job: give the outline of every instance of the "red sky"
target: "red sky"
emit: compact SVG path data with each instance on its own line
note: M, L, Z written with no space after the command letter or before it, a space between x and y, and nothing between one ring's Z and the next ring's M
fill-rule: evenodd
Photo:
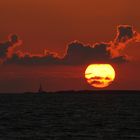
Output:
M7 40L7 35L17 33L23 42L19 49L24 52L28 52L32 53L37 54L43 53L45 49L55 52L62 56L66 51L67 46L70 42L74 40L78 40L86 44L93 44L97 42L106 42L110 41L114 39L116 35L116 29L118 25L123 25L125 24L133 26L136 31L140 33L140 17L139 10L140 0L119 0L115 1L111 0L53 0L41 0L37 1L33 0L5 0L0 2L0 39L2 42ZM40 82L42 82L46 90L83 89L92 89L85 81L83 77L83 73L85 68L77 66L76 67L72 66L56 66L40 66L42 67L34 66L19 66L12 65L8 66L1 66L0 92L16 92L29 90L33 91L37 89ZM116 83L112 84L108 89L140 89L140 81L138 78L140 75L139 73L140 69L139 63L140 59L139 53L140 49L139 44L134 43L127 46L126 52L135 60L127 64L123 64L116 66L118 73Z

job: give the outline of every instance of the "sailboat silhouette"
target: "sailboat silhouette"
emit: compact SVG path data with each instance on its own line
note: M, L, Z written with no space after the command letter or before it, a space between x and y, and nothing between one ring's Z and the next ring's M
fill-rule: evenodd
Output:
M41 83L39 87L38 93L45 93L45 90L44 92L43 88Z

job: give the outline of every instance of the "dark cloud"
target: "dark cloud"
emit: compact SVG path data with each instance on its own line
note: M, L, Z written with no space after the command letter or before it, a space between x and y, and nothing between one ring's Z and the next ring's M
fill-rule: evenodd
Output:
M9 40L3 43L0 43L0 59L5 59L10 56L13 50L16 46L20 45L20 40L19 40L17 35L10 35Z
M118 25L117 32L116 40L115 41L119 43L122 42L127 42L128 40L132 39L136 36L136 32L134 31L132 26L128 25L120 25L119 27Z
M112 56L112 57L116 58L114 57L119 57L121 53L126 47L128 44L128 43L133 42L135 42L140 41L140 34L135 31L132 26L128 25L119 25L117 28L117 34L115 39L113 40L115 41L110 42L110 47L108 47L108 49L110 52ZM122 57L124 57L123 55Z
M3 63L8 64L17 64L34 65L40 65L44 64L49 65L81 65L93 63L119 63L126 62L125 58L121 57L113 58L111 58L110 52L107 50L108 44L105 43L97 44L96 45L92 47L88 45L85 45L79 42L73 42L68 45L68 48L66 53L64 57L62 58L61 58L56 55L51 54L37 56L28 54L20 56L22 55L15 53L11 56L13 57L7 58L7 60Z
M11 35L9 41L13 44L15 44L19 42L18 36L16 35Z
M104 43L98 44L93 45L95 46L84 45L84 44L77 41L78 42L74 42L68 45L68 48L66 54L64 58L64 62L71 65L73 64L77 65L81 64L85 64L95 62L103 62L110 61L110 52L107 50L108 44Z
M105 80L108 81L113 80L111 78L107 77L93 76L95 77L91 77L90 80L95 81Z
M96 76L91 79L96 80L100 80L104 79L104 77Z
M94 80L96 81L94 81L90 84L95 85L100 85L104 84L104 82L98 81Z
M41 55L35 55L28 53L24 53L20 51L14 52L14 47L18 45L19 45L19 40L17 35L12 35L9 40L9 41L0 44L0 58L7 58L2 62L5 64L13 64L34 65L62 65L81 65L93 63L124 63L128 61L126 55L121 55L120 51L122 51L130 41L140 41L140 36L131 26L127 25L119 25L117 29L117 34L114 40L107 43L97 43L91 46L92 45L86 45L78 41L73 42L68 45L66 53L63 58L60 58L56 53L52 53L48 51L47 50L47 54L45 50L45 54Z
M12 44L8 41L4 43L0 43L0 58L5 58L7 56L8 50L8 49L11 45Z
M107 77L106 77L105 80L109 80L110 82L111 78Z
M13 54L11 58L7 58L7 60L3 63L6 64L13 64L28 65L45 65L43 64L51 65L55 65L60 64L61 60L61 59L56 57L52 55L40 56L32 56L28 54L27 54L23 56L18 55L18 53L16 54L17 53Z

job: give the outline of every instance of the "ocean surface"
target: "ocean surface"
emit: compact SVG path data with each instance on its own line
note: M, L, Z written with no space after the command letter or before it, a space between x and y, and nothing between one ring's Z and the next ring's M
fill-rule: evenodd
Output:
M91 94L76 94L65 93L61 94L0 94L0 140L63 140L97 140L140 140L140 94L99 94L95 93Z

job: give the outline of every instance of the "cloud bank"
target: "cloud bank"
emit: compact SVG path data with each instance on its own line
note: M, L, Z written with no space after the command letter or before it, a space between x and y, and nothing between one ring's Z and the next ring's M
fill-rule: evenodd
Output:
M43 54L37 55L33 55L35 54L21 52L17 47L21 44L21 39L20 41L17 35L11 35L8 41L1 43L0 44L0 59L2 64L9 64L30 65L83 65L91 63L123 63L128 62L126 55L121 55L121 51L123 51L130 42L139 42L140 40L140 35L134 30L132 26L128 25L119 25L117 28L117 32L116 36L114 40L106 43L103 42L94 44L95 45L85 45L85 44L78 41L74 41L68 45L66 52L63 58L61 58L55 53L54 53L47 51L42 55ZM16 47L16 52L15 50Z

